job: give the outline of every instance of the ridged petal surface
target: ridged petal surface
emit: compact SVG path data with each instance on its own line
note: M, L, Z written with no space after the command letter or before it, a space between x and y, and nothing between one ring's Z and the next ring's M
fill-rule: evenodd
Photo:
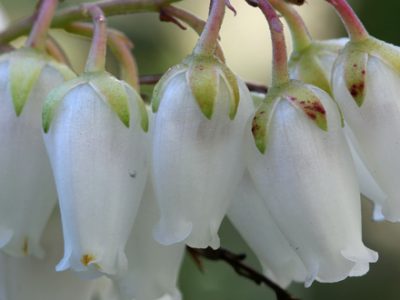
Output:
M58 192L63 223L65 246L64 256L56 268L60 271L70 269L80 272L82 277L95 277L104 273L114 275L127 269L127 264L124 248L133 224L146 182L148 167L148 138L140 126L141 119L134 92L128 91L131 120L129 129L122 123L118 116L89 84L82 84L72 89L64 98L58 108L48 134L44 135L46 145L52 164Z
M287 238L289 243L302 260L307 270L306 287L316 280L323 282L335 282L350 276L360 276L368 271L369 263L377 261L378 255L364 246L361 235L361 214L359 190L351 156L342 131L339 113L333 101L327 94L316 88L309 86L319 97L327 111L328 131L324 131L315 126L305 115L298 112L286 101L280 101L274 115L274 119L271 124L269 151L264 155L258 152L254 143L249 142L248 159L250 173L271 214L282 232Z
M352 143L359 156L363 161L367 169L376 181L376 185L380 187L386 197L379 197L380 199L371 196L376 204L381 207L384 218L390 221L400 221L400 187L398 180L400 173L400 160L398 156L400 149L400 104L399 100L400 94L400 75L376 56L370 56L368 60L364 102L361 108L351 101L351 97L342 78L344 60L340 57L334 70L333 81L334 94L342 110L353 135ZM366 190L365 194L372 194Z
M154 121L153 146L153 172L155 192L160 206L161 218L155 230L155 237L160 243L168 245L185 241L189 246L203 248L210 246L217 249L220 243L217 233L236 186L243 174L244 168L242 156L244 127L252 109L252 99L243 83L239 81L241 97L237 114L233 121L229 118L231 93L225 80L221 76L212 117L209 121L201 112L192 94L184 73L180 73L170 80L164 90L161 103Z

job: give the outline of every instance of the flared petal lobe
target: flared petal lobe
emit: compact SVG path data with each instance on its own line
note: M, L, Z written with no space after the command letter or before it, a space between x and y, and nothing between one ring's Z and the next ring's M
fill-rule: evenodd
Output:
M292 281L300 282L304 282L306 278L306 270L303 263L286 238L275 223L263 200L257 191L248 172L246 172L236 191L228 213L228 217L238 231L254 252L262 265L264 274L285 289Z
M181 294L177 287L177 280L183 257L185 248L184 243L179 243L175 245L165 246L160 244L154 240L152 233L154 226L159 219L159 212L153 189L151 182L148 182L144 194L133 229L127 244L126 250L129 266L127 272L120 276L113 277L120 300L152 300L156 299L175 300L181 300Z
M369 54L366 69L364 99L362 105L358 106L350 92L347 88L343 76L346 60L343 54L336 63L332 80L334 95L340 105L353 137L351 140L355 150L369 172L376 181L376 188L372 191L366 191L365 194L375 202L377 211L382 210L383 217L390 221L400 221L400 187L398 180L400 173L400 160L398 156L400 149L400 104L398 100L400 96L400 74L378 57ZM366 181L364 175L361 180Z
M153 148L153 174L155 191L160 207L161 218L155 230L156 240L163 244L168 245L184 241L192 247L203 248L210 246L217 249L220 243L217 233L230 201L244 170L244 165L242 161L243 137L245 123L252 110L252 102L251 97L245 85L239 79L240 101L236 115L232 121L230 114L232 95L230 88L223 74L218 73L218 81L216 98L214 104L212 117L208 119L200 109L187 82L185 72L179 72L169 80L161 95L162 100L154 121Z
M97 281L82 281L70 272L58 273L54 270L54 266L62 253L63 242L61 228L60 215L58 211L53 213L45 230L43 236L43 245L47 255L45 259L41 260L30 257L19 258L11 257L5 254L0 254L0 299L5 300L21 300L25 299L38 300L49 300L90 299L97 289L100 283Z
M264 155L259 152L254 143L249 129L249 148L247 154L250 173L270 212L276 223L304 264L307 271L306 286L310 286L314 279L323 282L335 282L350 276L361 276L369 270L369 263L377 260L377 254L364 246L361 236L361 212L359 191L351 156L342 132L339 113L333 101L326 93L312 86L307 87L317 95L324 107L327 119L327 131L321 130L305 114L301 113L290 103L284 99L278 103L270 125L268 149Z
M121 82L126 90L130 120L129 128L121 120L119 116L89 80L74 87L66 93L55 111L52 123L48 131L44 136L56 182L62 216L65 245L64 256L56 268L60 271L70 268L81 273L81 276L91 277L103 274L116 274L127 269L127 264L124 248L133 224L146 182L148 167L148 137L141 127L140 109L136 92Z

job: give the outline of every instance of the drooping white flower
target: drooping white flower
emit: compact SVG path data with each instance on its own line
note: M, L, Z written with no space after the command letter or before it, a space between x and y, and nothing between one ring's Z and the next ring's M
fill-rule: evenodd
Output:
M63 244L60 217L58 211L53 213L45 230L43 236L43 244L47 254L45 259L41 260L31 257L17 258L1 253L0 254L0 299L5 300L22 300L26 299L35 300L63 300L78 299L76 300L92 299L91 297L97 290L100 282L96 281L82 281L70 272L57 273L53 268L62 253L63 249Z
M28 48L23 48L0 56L0 145L0 208L0 248L8 254L15 256L33 255L39 257L43 257L43 251L40 245L40 240L42 232L55 205L57 197L50 166L42 139L41 128L41 110L45 97L49 91L74 75L68 68L55 62L50 58L36 50Z
M377 260L377 254L364 246L361 235L361 215L359 190L350 153L343 135L339 113L333 100L324 92L317 88L293 80L284 85L273 88L267 96L266 101L258 110L252 124L252 128L256 143L249 138L249 147L248 154L249 170L257 188L276 223L304 264L307 271L306 286L310 286L314 279L323 282L335 282L350 276L361 276L369 270L369 263Z
M160 243L168 245L184 241L192 247L204 248L210 246L217 249L220 243L217 233L235 189L244 171L242 160L243 137L245 123L250 114L252 103L251 97L245 85L221 63L215 58L194 56L169 71L160 82L156 88L153 100L153 107L155 111L153 143L153 172L155 192L160 206L161 218L155 230L155 237Z
M56 182L62 217L65 246L64 256L57 267L58 272L70 268L88 277L104 274L116 274L125 270L127 265L124 249L138 209L146 181L148 169L148 138L146 132L148 124L147 113L139 95L125 83L104 72L85 73L74 81L70 81L52 91L45 104L43 114L44 136Z
M129 267L127 272L119 276L112 277L114 281L119 300L180 300L181 296L180 292L176 287L178 275L184 254L185 246L182 242L175 245L164 246L155 241L152 234L153 228L156 223L159 219L159 212L153 189L151 182L148 182L144 194L126 249Z
M361 176L361 182L368 182L366 176L372 176L375 180L374 188L370 187L364 194L369 194L376 206L375 210L378 215L381 210L383 217L390 221L400 221L400 189L397 179L400 175L400 161L396 156L400 149L400 105L397 100L400 95L400 48L382 42L371 37L358 42L349 42L345 49L338 58L333 73L332 82L334 95L342 110L349 128L352 143L359 157L365 165L367 172L363 172L364 176Z
M285 289L292 281L300 282L304 282L306 278L306 270L303 263L286 238L275 223L262 198L257 191L247 171L238 187L228 212L228 217L238 231L254 252L262 265L264 274Z

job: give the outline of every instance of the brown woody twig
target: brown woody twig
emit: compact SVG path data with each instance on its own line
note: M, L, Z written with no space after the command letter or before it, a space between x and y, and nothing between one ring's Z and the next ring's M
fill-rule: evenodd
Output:
M244 254L235 254L230 251L226 249L221 248L214 250L210 248L204 249L198 249L187 247L187 250L194 259L195 263L199 266L201 271L203 267L199 258L200 257L210 260L215 261L222 261L226 263L232 267L237 274L250 280L254 282L259 285L264 284L270 288L274 291L278 300L300 300L295 298L275 283L263 275L244 263L243 261L247 256Z

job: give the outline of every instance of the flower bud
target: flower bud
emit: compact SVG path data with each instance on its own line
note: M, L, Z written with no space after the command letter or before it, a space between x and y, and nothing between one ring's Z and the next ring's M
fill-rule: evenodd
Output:
M364 246L361 235L361 219L360 196L352 161L341 127L340 115L334 102L326 93L315 87L306 85L299 82L292 81L284 85L271 89L264 104L259 108L253 121L252 128L255 141L249 140L248 158L249 170L256 186L276 223L304 264L307 271L306 286L310 286L314 279L323 282L335 282L350 276L361 276L369 270L369 263L377 260L377 254Z
M127 263L124 248L133 224L146 182L148 167L148 138L146 132L148 124L147 113L141 98L130 86L104 72L84 74L75 80L67 82L50 93L44 106L43 117L44 138L54 173L61 209L65 245L64 256L56 270L61 271L70 268L86 277L93 277L103 274L116 274L126 269Z
M185 246L183 243L167 246L161 245L155 241L152 235L152 231L154 226L158 220L159 214L158 208L151 182L148 181L144 194L126 249L129 265L127 272L119 276L112 277L115 283L119 300L147 300L154 299L177 300L181 299L180 291L176 288L178 275L184 254Z
M229 219L256 255L262 266L264 275L285 289L292 281L304 282L306 277L306 270L303 263L280 230L266 207L264 201L257 191L247 171L237 189L228 212Z
M42 139L41 128L41 110L43 101L49 91L74 75L66 66L57 63L50 58L36 50L28 48L23 48L0 56L0 144L4 145L0 149L0 248L8 254L15 256L33 255L37 257L43 257L43 252L40 243L42 232L54 207L57 198L50 166Z
M383 217L390 221L400 221L400 188L396 179L400 176L400 160L396 158L400 148L398 141L400 134L400 105L397 100L400 95L400 48L382 42L371 37L359 42L349 42L344 50L339 56L334 68L332 82L334 95L342 110L353 136L352 140L355 150L376 182L375 197L371 195L376 205L376 211L382 210Z
M348 41L348 37L339 39L320 41L313 41L307 48L300 50L302 51L292 53L289 63L289 71L292 78L318 87L330 94L331 94L331 88L330 84L331 80L331 74L334 63L339 53Z
M161 244L168 245L184 241L190 246L200 248L211 247L218 248L220 243L217 233L230 201L244 170L242 159L243 138L245 123L252 111L252 99L245 84L216 59L191 57L167 73L156 88L153 100L153 107L156 112L154 123L153 148L153 172L155 193L160 206L161 218L155 230L155 237Z

